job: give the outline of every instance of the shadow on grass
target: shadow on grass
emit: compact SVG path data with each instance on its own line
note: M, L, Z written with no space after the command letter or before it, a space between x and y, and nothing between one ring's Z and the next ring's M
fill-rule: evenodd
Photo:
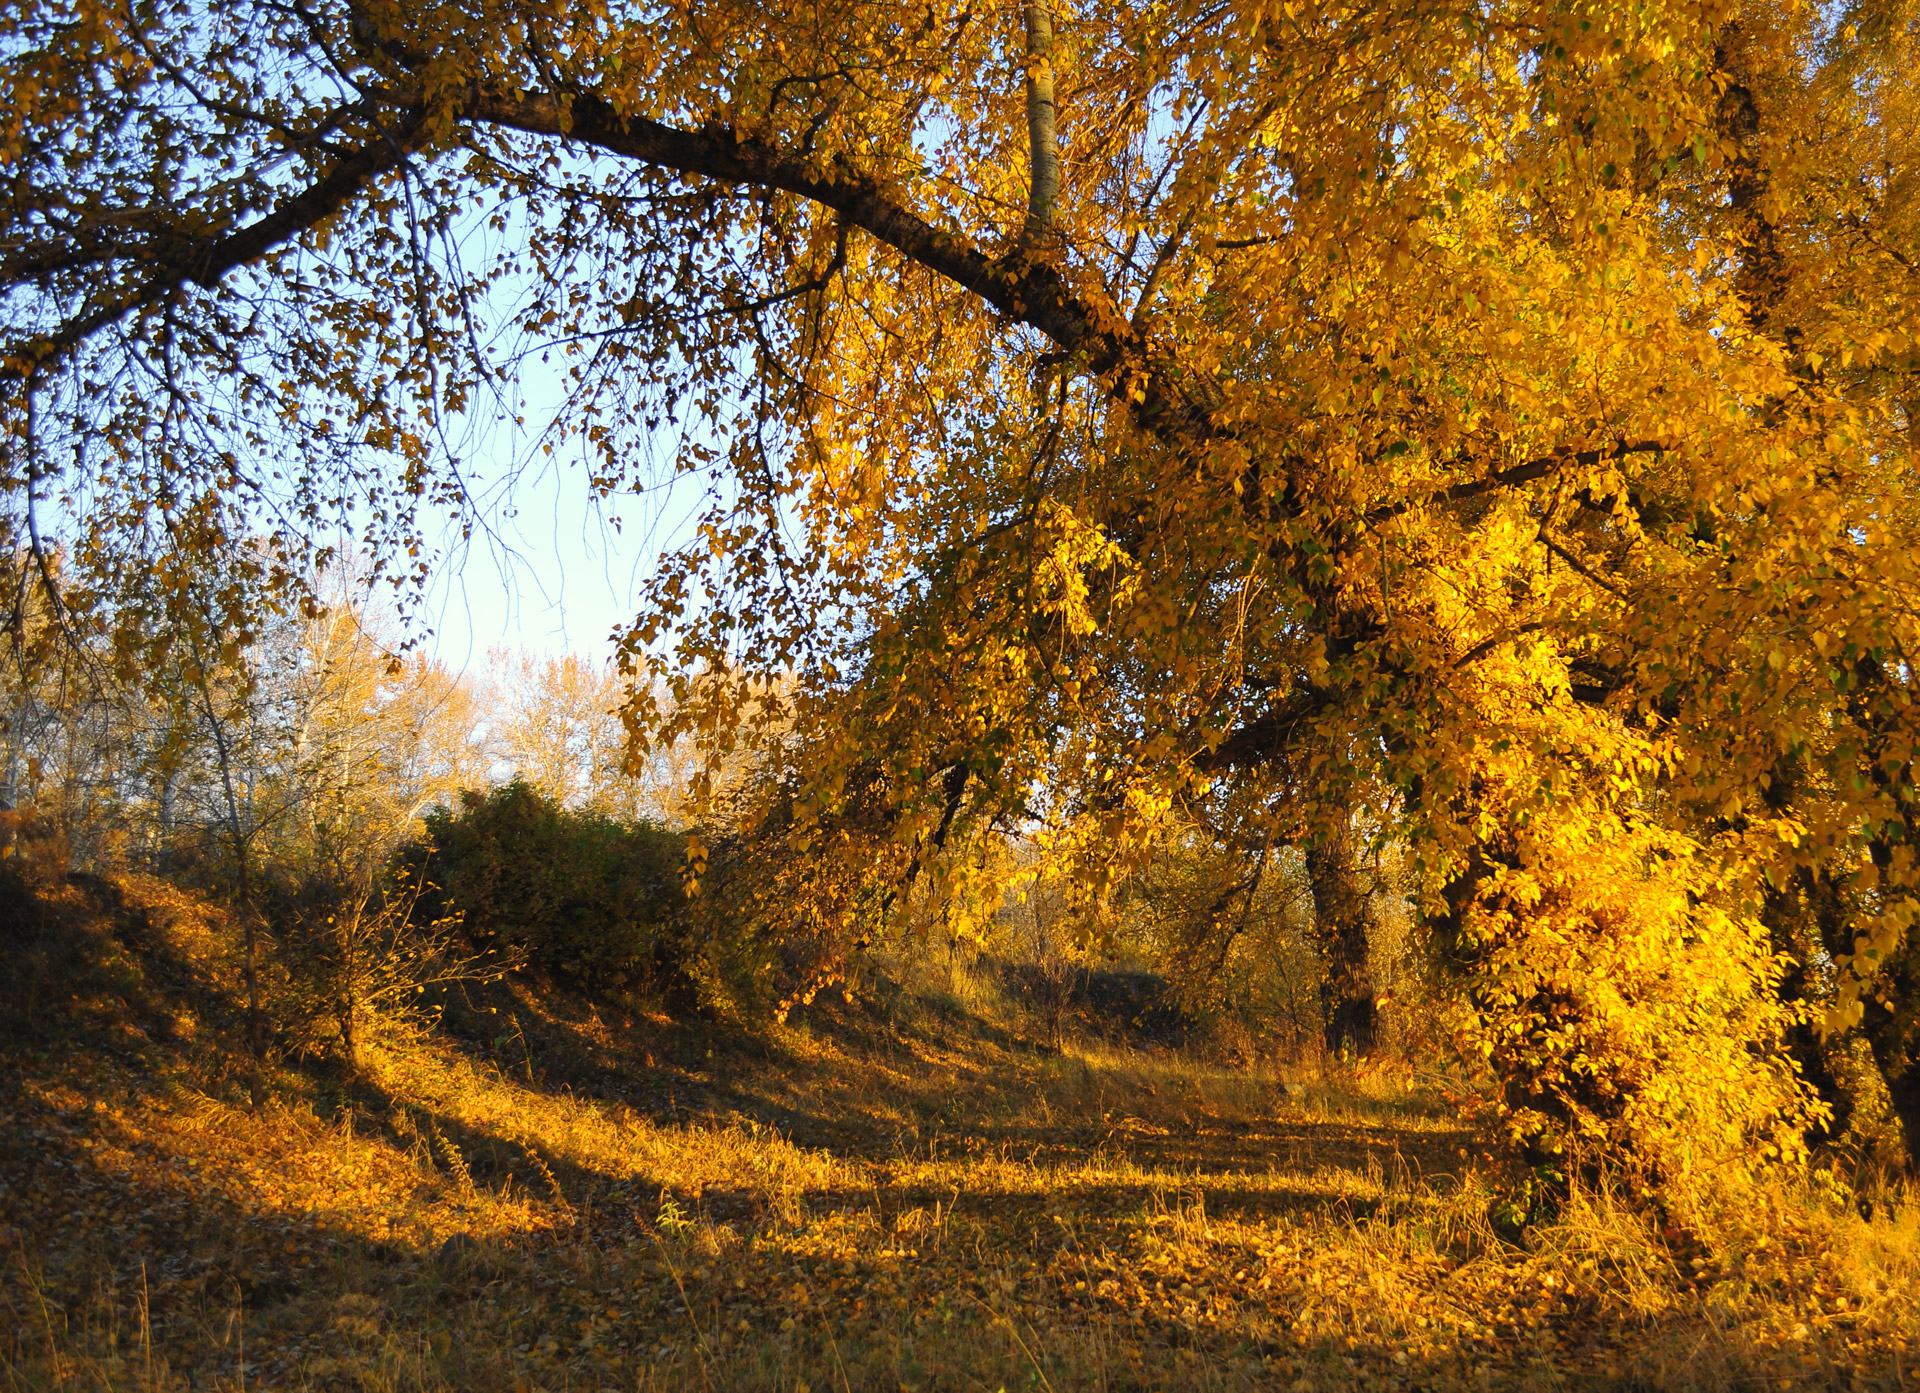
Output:
M19 1061L0 1088L0 1209L10 1274L0 1285L9 1368L22 1369L90 1318L128 1345L142 1288L153 1337L186 1385L219 1386L217 1370L250 1358L250 1383L302 1387L301 1360L342 1347L370 1309L416 1353L408 1387L499 1390L523 1386L608 1386L583 1372L597 1358L627 1385L741 1389L1041 1386L1062 1390L1175 1388L1634 1389L1658 1386L1898 1388L1899 1370L1827 1343L1776 1335L1735 1349L1699 1302L1630 1318L1574 1298L1449 1296L1447 1273L1412 1274L1423 1311L1461 1317L1470 1333L1417 1330L1409 1307L1399 1337L1378 1333L1399 1318L1362 1305L1365 1289L1308 1283L1308 1257L1275 1258L1270 1221L1363 1210L1292 1172L1192 1173L1179 1185L1129 1175L1025 1169L1012 1141L999 1142L1010 1165L995 1173L986 1150L954 1158L953 1174L979 1163L980 1189L946 1185L939 1162L898 1161L868 1185L798 1189L783 1217L754 1189L717 1183L682 1197L689 1219L662 1229L657 1181L545 1156L578 1221L519 1235L473 1270L434 1261L447 1230L400 1225L383 1237L291 1211L275 1196L212 1185L193 1156L169 1152L119 1118L119 1107L168 1108L166 1073L73 1058ZM538 1169L525 1145L391 1094L380 1144L398 1154L437 1136L455 1144L480 1187ZM1363 1164L1379 1150L1368 1129L1284 1119L1232 1135L1234 1144L1268 1150L1291 1143ZM453 1224L459 1177L421 1171L418 1197ZM1124 1294L1069 1280L1086 1260L1140 1276ZM899 1259L890 1230L928 1245L927 1261ZM1183 1140L1156 1138L1161 1161L1190 1158ZM1184 1245L1169 1264L1153 1235L1178 1232ZM709 1242L702 1219L744 1230ZM109 1108L80 1097L82 1085L122 1100ZM295 1125L236 1113L235 1127ZM907 1220L939 1204L937 1231ZM1375 1220L1396 1223L1393 1194ZM262 1130L262 1151L286 1144ZM804 1286L805 1302L778 1292Z

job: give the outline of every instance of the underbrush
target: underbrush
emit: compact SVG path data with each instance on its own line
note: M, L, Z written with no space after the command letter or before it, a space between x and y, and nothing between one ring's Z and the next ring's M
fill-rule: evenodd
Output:
M1402 1072L1268 1061L1253 1067L1081 1033L1052 1049L988 986L820 1007L753 1038L670 1023L508 984L448 1017L459 1029L390 1028L366 1041L359 1072L280 1068L254 1110L237 1061L234 948L219 916L156 881L54 889L67 993L45 974L10 985L0 1121L0 1364L11 1388L642 1389L1615 1388L1906 1387L1920 1343L1920 1205L1896 1186L1862 1197L1831 1176L1778 1189L1729 1218L1713 1242L1662 1229L1609 1193L1587 1193L1516 1247L1495 1231L1472 1136Z

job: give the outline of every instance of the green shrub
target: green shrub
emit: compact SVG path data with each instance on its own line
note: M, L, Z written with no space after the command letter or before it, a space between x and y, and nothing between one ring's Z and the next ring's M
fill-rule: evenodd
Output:
M484 794L463 793L459 810L435 809L427 818L428 842L403 851L404 870L428 883L415 913L434 920L458 912L477 945L518 950L534 965L590 989L637 988L683 999L691 990L680 875L685 855L684 836L647 821L628 823L564 808L518 780Z

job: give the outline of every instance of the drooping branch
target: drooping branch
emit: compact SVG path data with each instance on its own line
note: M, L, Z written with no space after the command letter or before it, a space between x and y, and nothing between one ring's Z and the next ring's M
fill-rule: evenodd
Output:
M1179 373L1117 309L1075 292L1049 263L1022 255L999 259L921 217L843 157L829 164L715 123L690 131L647 118L623 115L595 93L523 93L494 90L470 93L457 117L464 122L575 142L675 173L795 194L813 201L927 269L975 294L1007 318L1037 330L1130 403L1142 427L1167 441L1201 445L1223 434L1207 405L1182 386ZM259 260L344 210L370 181L399 165L421 142L430 123L425 102L390 106L390 125L338 160L325 175L243 229L168 249L150 260L148 273L120 293L88 306L46 334L9 346L0 362L0 381L23 381L132 313L154 306L188 283L210 288L233 270ZM1046 101L1045 131L1033 208L1050 216L1058 185L1057 149L1051 133L1051 70L1035 89ZM1041 10L1034 22L1050 36L1050 16Z
M569 95L477 93L463 114L468 121L576 142L673 172L791 193L819 204L923 267L977 295L1009 319L1038 330L1095 375L1113 378L1116 391L1130 400L1142 427L1166 440L1199 445L1223 435L1207 406L1183 388L1172 365L1114 308L1076 294L1050 264L1027 257L993 258L960 236L932 225L842 158L823 169L819 161L716 123L690 131L644 117L623 115L595 94L584 92Z

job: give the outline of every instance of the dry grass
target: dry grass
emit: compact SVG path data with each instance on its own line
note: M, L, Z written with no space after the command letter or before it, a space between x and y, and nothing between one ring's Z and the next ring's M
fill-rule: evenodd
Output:
M1870 1219L1819 1186L1731 1217L1711 1251L1659 1231L1597 1194L1516 1249L1495 1237L1464 1133L1402 1078L1300 1077L1100 1044L1043 1052L993 1002L842 1016L748 1041L675 1033L520 991L491 1003L497 1049L443 1035L393 1035L370 1047L362 1079L283 1073L272 1106L251 1112L222 1043L225 950L216 924L131 881L148 942L94 953L93 994L10 1034L0 1117L0 1363L8 1388L752 1389L1905 1388L1920 1347L1920 1206L1886 1194Z

